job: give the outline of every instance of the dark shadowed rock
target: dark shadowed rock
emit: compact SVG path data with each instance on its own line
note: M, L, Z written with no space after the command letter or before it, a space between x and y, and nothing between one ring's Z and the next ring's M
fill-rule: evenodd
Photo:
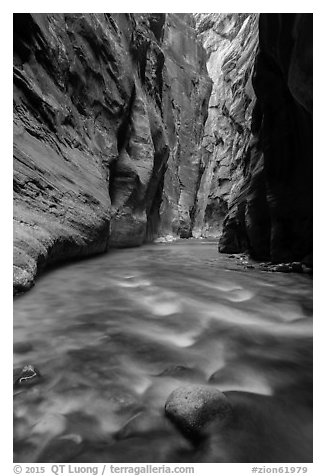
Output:
M291 267L292 267L292 271L297 272L299 273L303 271L302 268L302 263L298 262L292 262Z
M311 252L302 259L302 263L307 266L311 268L313 268L313 253Z
M248 248L255 259L270 259L275 263L281 263L303 259L312 252L312 80L313 76L312 59L312 14L261 14L259 21L259 49L256 59L253 77L253 85L256 97L251 123L252 136L248 147L241 160L243 165L242 170L232 184L234 193L230 201L218 250L225 253L238 252Z
M222 426L230 420L232 415L232 411L230 403L223 393L213 387L207 386L185 386L175 389L168 398L165 405L165 412L167 416L177 427L184 435L192 439L197 439L202 433L206 425L214 420L218 424Z
M302 272L306 274L313 274L313 270L312 268L307 266L303 264L302 267Z
M287 264L283 263L285 264L279 264L274 267L275 271L280 272L287 273L291 271L292 270L291 265Z

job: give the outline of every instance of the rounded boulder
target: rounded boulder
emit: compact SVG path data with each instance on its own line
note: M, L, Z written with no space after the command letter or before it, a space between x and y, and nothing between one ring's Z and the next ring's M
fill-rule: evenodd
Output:
M202 435L205 427L213 421L221 424L221 427L230 420L232 416L232 408L226 396L216 388L207 385L199 386L192 386L183 386L176 389L171 393L166 402L165 407L166 416L170 419L185 436L196 439Z

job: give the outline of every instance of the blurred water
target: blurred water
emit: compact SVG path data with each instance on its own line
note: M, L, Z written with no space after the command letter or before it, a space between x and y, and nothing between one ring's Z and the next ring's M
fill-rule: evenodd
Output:
M16 462L148 462L213 461L309 461L311 456L312 304L312 280L305 275L272 273L238 267L233 259L217 253L216 243L207 241L182 240L172 243L147 245L140 248L113 251L99 257L64 266L45 274L30 292L14 300L14 365L19 368L29 363L35 365L44 377L38 385L15 390L14 405L14 458ZM230 397L245 415L236 427L221 435L214 435L204 450L195 450L164 417L164 402L174 388L186 383L208 383L224 391L231 391Z

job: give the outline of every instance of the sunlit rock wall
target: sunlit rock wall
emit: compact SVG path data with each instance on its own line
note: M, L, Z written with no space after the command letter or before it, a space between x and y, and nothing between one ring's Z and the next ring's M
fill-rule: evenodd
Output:
M251 135L250 131L252 114L255 98L251 80L257 50L258 38L258 14L195 14L197 30L207 52L208 57L207 66L209 75L213 81L213 88L209 104L208 116L205 126L202 148L201 171L202 175L197 195L196 211L194 216L193 231L193 236L212 236L216 237L221 236L223 221L228 210L231 198L242 179L246 153Z

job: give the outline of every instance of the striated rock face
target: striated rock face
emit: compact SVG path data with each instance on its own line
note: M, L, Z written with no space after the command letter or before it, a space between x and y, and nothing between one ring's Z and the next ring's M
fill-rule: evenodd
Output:
M198 191L193 231L193 236L221 236L222 226L235 186L243 176L244 158L251 134L250 130L252 114L255 98L251 80L258 43L258 14L225 14L211 13L209 14L196 14L197 29L208 54L207 66L209 74L213 81L213 88L209 104L208 118L206 122L202 148L201 179Z
M259 24L259 53L256 59L253 82L254 88L257 98L252 120L252 136L250 145L244 157L245 166L242 177L234 186L219 248L223 252L238 252L248 249L254 257L261 259L270 259L274 262L287 262L293 260L303 260L311 263L312 243L312 14L261 14Z
M110 247L136 246L156 238L220 236L219 251L231 253L249 251L254 258L283 262L302 261L311 266L312 234L312 14L208 14L14 14L14 291L25 291L33 284L35 276L45 265L62 260L103 252Z
M176 15L168 15L163 46L166 58L166 74L169 79L169 90L172 100L169 104L165 104L165 121L169 129L170 156L164 181L163 200L160 210L161 220L161 235L171 234L186 238L192 236L192 231L197 191L200 183L201 169L201 146L203 135L212 83L207 75L205 50L199 41L196 41L195 20L188 14L180 14Z
M200 167L200 146L211 87L206 69L205 52L198 42L192 17L185 14L14 14L14 292L24 291L32 285L36 274L44 265L61 260L105 251L110 246L135 246L164 233L189 234Z

